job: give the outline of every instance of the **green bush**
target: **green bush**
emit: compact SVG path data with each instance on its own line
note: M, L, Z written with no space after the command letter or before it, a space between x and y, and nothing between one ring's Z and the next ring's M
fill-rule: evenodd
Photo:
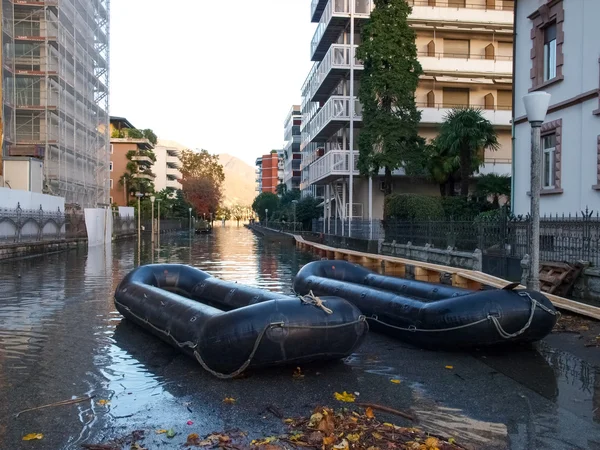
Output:
M443 218L444 212L441 202L441 197L437 197L415 194L392 194L385 197L384 212L384 216L386 220L439 220Z

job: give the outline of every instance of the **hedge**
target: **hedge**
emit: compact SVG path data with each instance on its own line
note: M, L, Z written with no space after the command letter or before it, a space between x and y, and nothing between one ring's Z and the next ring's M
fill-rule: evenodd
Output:
M442 206L441 197L437 197L415 194L392 194L385 197L384 208L384 216L386 220L441 220L444 216L444 210Z

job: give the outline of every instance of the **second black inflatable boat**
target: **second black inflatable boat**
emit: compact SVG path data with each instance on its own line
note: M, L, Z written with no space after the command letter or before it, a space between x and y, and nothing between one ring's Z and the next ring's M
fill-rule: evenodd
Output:
M235 377L249 368L345 358L360 345L368 329L368 325L358 309L350 303L338 297L325 297L321 299L291 297L218 279L190 266L175 264L141 266L129 273L118 286L115 293L115 306L121 314L197 360L209 372L221 378Z
M372 328L422 347L446 349L466 347L482 347L505 343L528 342L540 340L550 333L557 321L557 312L548 298L539 292L527 290L497 289L477 292L453 287L378 275L360 266L344 261L321 260L307 264L297 274L294 281L294 289L298 294L331 295L339 296L351 302L365 314Z

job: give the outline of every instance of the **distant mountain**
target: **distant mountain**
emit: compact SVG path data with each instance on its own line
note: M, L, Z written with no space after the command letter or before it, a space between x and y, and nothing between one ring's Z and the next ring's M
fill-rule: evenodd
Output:
M223 198L224 205L229 207L238 204L245 206L250 206L256 195L255 168L238 158L228 154L219 154L219 160L223 167L225 175Z

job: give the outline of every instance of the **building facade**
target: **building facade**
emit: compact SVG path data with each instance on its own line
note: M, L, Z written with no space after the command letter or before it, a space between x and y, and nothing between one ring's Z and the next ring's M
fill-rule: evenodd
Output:
M27 165L43 163L42 192L66 198L66 203L89 207L108 204L109 198L109 119L108 110L109 80L109 0L34 0L26 1L2 0L2 116L3 126L2 153L5 179L19 177L19 170L30 171Z
M527 214L530 210L530 126L525 116L525 109L522 99L528 92L545 91L551 94L550 106L542 130L542 188L540 202L541 214L574 214L589 209L597 211L600 207L600 33L596 18L600 17L600 2L583 0L518 0L515 14L516 33L515 58L515 106L514 110L515 142L513 204L515 214Z
M256 159L256 179L257 185L256 189L258 193L268 192L277 193L277 186L283 183L284 179L284 163L283 150L273 150L268 154L264 155Z
M373 0L313 0L311 7L311 20L318 24L311 45L311 58L315 63L302 88L302 176L301 187L304 194L323 195L325 216L345 219L350 216L358 218L381 218L383 213L383 171L370 182L357 176L358 138L362 124L361 105L357 98L363 66L354 56L361 37L361 30L374 6ZM446 114L454 107L472 106L480 108L498 131L501 150L485 154L485 164L479 172L511 174L511 137L513 0L409 0L412 7L409 24L415 30L418 56L424 71L416 93L416 102L422 113L420 135L429 139L434 137ZM424 180L408 179L402 170L396 170L392 188L396 192L439 194L439 188ZM353 168L352 203L350 208L350 164Z
M110 205L127 206L136 197L130 191L134 190L148 195L154 191L154 182L156 177L152 170L154 164L157 159L153 151L154 145L146 138L133 133L132 130L138 131L126 118L118 117L110 117L111 136L110 143L109 183L110 187Z
M300 148L301 134L300 130L302 113L301 115L300 105L293 105L284 122L284 137L285 145L283 151L284 168L283 183L286 184L288 190L296 189L300 189L301 173L301 155Z
M173 141L159 140L153 151L156 156L156 162L152 167L152 171L156 177L154 181L154 187L157 192L167 188L177 190L181 190L182 186L180 182L182 175L180 170L182 166L181 159L181 153L186 147Z

